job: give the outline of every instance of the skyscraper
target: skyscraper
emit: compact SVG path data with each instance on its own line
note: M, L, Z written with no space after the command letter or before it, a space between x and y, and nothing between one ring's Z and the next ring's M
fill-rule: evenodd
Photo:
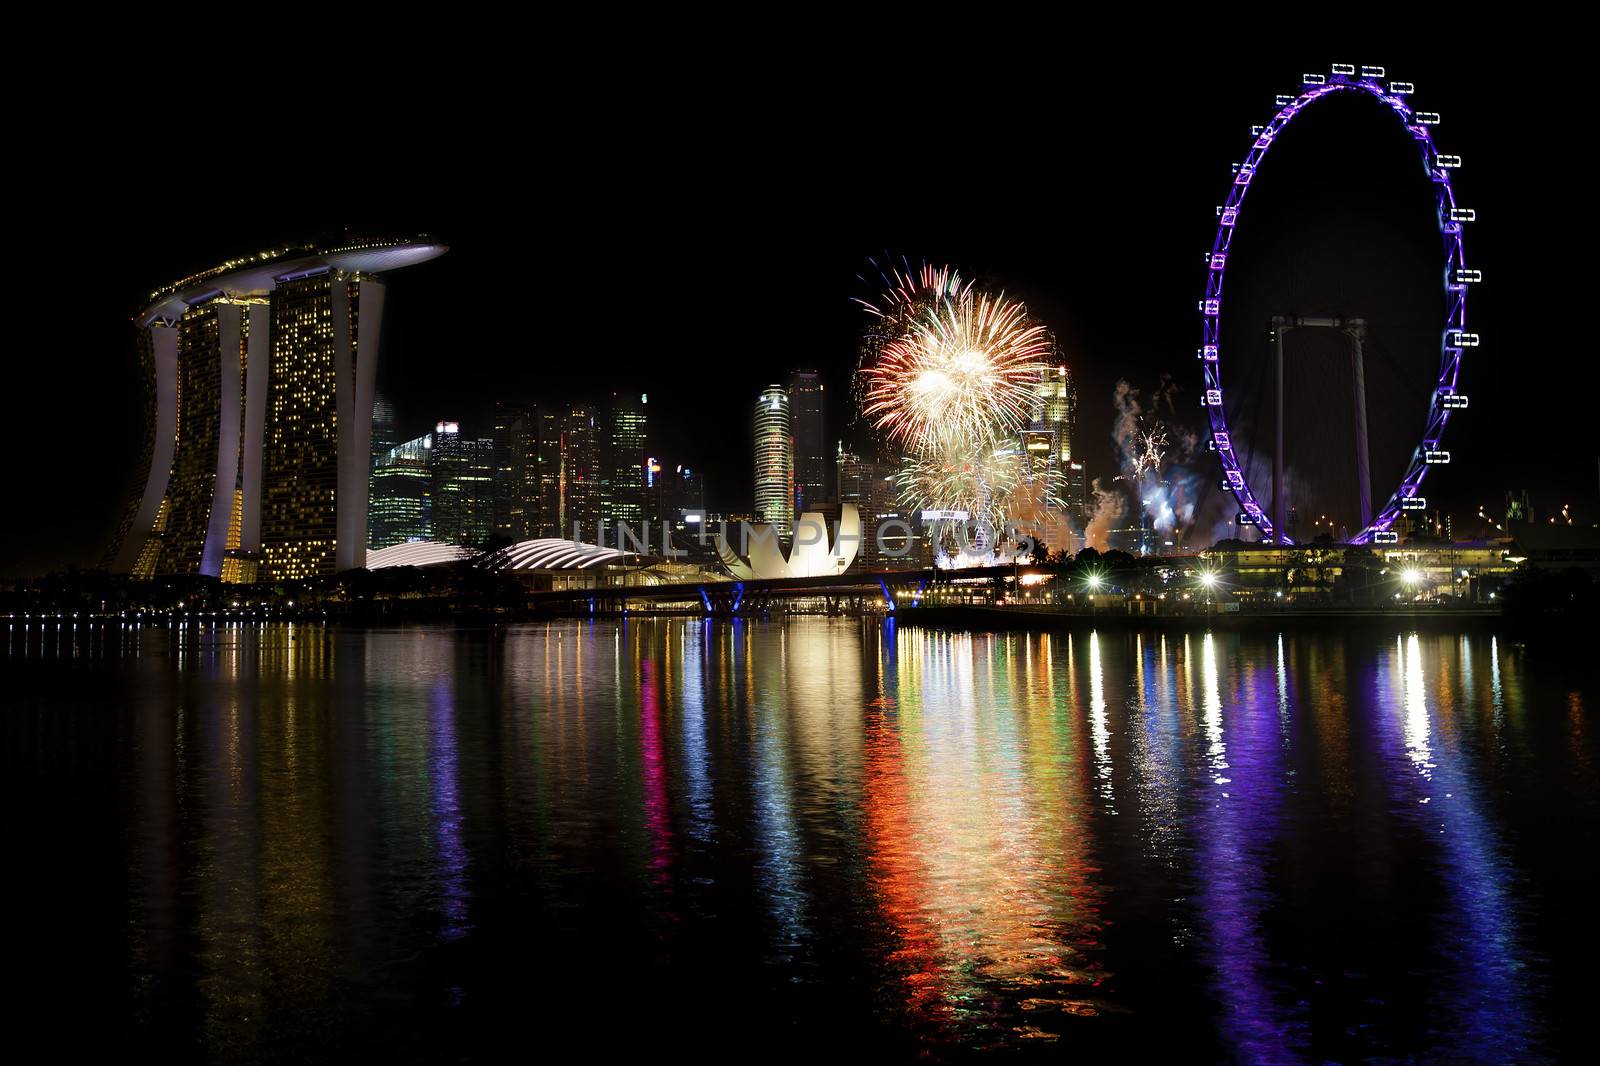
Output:
M432 540L431 507L431 464L432 434L390 448L378 460L373 469L369 514L369 548L379 549L406 542Z
M578 404L565 407L561 422L559 490L561 522L559 536L594 543L599 535L603 512L603 485L605 429L598 411L593 406Z
M423 241L362 241L334 248L294 247L231 261L158 291L137 319L151 426L141 461L146 476L136 501L129 501L110 560L111 568L143 575L197 573L238 580L299 578L362 565L365 555L376 363L385 289L375 275L443 255L444 246Z
M609 544L616 535L616 527L619 522L638 535L645 516L645 487L649 479L647 448L648 439L647 394L613 394L609 411L604 512Z
M1079 533L1086 529L1089 518L1088 495L1088 480L1084 463L1077 460L1072 460L1067 463L1063 493L1063 502L1067 512L1072 518Z
M538 525L534 535L540 537L558 537L570 535L562 529L562 464L561 457L565 411L560 407L546 406L537 410L537 467Z
M184 312L177 329L177 388L181 401L177 412L176 445L167 492L165 527L155 573L220 573L237 472L240 378L242 317L237 306L215 302ZM221 318L230 319L230 336L223 340ZM219 407L225 403L235 409L228 412L232 417L220 416ZM219 439L225 432L234 438L226 443Z
M395 410L391 401L380 393L376 398L373 405L371 444L374 463L391 449L401 443L397 435Z
M1049 549L1069 549L1083 530L1086 519L1086 488L1083 464L1073 458L1076 405L1076 389L1069 369L1064 363L1043 368L1034 387L1033 420L1021 433L1032 506L1024 509L1026 522L1036 536L1042 536Z
M494 531L516 542L535 536L539 527L538 413L534 407L496 402L493 429L495 476L494 492L495 508L493 523Z
M783 386L772 384L762 391L754 408L755 455L754 468L754 511L758 519L772 524L783 538L791 535L794 515L794 462L789 397Z
M1053 430L1056 440L1055 462L1060 465L1070 461L1073 455L1073 435L1076 411L1076 389L1069 369L1064 363L1042 369L1035 391L1034 428Z
M833 488L833 463L828 441L824 385L819 374L809 370L796 370L790 373L787 390L789 397L793 451L795 495L795 515L835 498Z
M839 501L855 503L861 518L863 542L858 551L851 570L869 570L892 569L893 560L878 545L880 527L885 521L901 518L893 476L893 465L865 459L841 448L836 455Z
M459 422L442 421L435 426L430 457L432 493L432 535L435 540L476 549L484 546L494 531L496 496L495 443L492 438L473 438L461 432Z

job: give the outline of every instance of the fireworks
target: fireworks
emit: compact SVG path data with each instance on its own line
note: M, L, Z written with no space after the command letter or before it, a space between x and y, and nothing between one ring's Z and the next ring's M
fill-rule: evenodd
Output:
M885 289L876 303L860 299L855 301L880 321L880 329L874 332L889 339L896 339L908 332L913 322L926 310L944 300L960 302L971 296L971 282L964 282L957 271L948 265L936 266L925 263L914 269L902 260L902 266L879 270Z
M1155 390L1145 392L1119 380L1112 402L1118 413L1112 425L1121 471L1113 480L1128 486L1113 493L1095 492L1099 505L1089 533L1102 535L1108 523L1098 522L1101 510L1118 520L1130 499L1139 506L1135 514L1148 517L1152 529L1180 543L1194 520L1200 480L1187 466L1199 439L1190 431L1166 419L1177 411L1173 398L1178 388L1165 376Z
M875 362L864 369L863 412L891 439L915 455L933 454L955 446L974 454L1027 422L1033 391L1051 344L1045 329L1028 321L1024 305L1002 297L968 294L962 299L942 301L916 318L907 334L886 344Z
M927 508L965 512L975 521L984 521L997 529L1004 525L1007 504L1022 480L1023 466L1017 451L1008 445L988 444L972 452L953 442L946 442L942 448L908 457L897 476L897 486L902 503L912 510Z
M1038 382L1054 343L1044 328L1030 320L1022 303L980 292L949 266L881 270L885 291L874 302L858 301L875 319L864 338L861 368L856 381L857 408L886 443L905 457L896 481L901 501L908 509L963 512L980 525L975 542L981 549L990 542L982 526L1000 530L1027 469L1015 433L1030 420L1038 400Z
M872 299L854 299L873 319L864 335L856 374L852 384L853 410L858 415L866 405L867 368L877 364L886 346L909 335L918 320L947 300L961 302L971 297L972 283L964 281L954 267L924 263L915 269L903 258L898 265L881 266L876 260L868 260L877 271L878 279L861 278L869 286L882 286Z
M1135 481L1148 472L1159 478L1162 473L1168 442L1168 437L1165 429L1158 425L1156 429L1140 431L1134 443L1134 452L1128 459L1128 472L1117 477Z

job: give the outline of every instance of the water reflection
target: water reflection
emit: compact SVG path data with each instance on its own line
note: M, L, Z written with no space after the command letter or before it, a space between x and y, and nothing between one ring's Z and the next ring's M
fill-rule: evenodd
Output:
M1441 956L1429 977L1434 983L1433 998L1442 1014L1440 1031L1449 1035L1440 1051L1444 1057L1476 1057L1508 1062L1526 1057L1529 1050L1529 963L1516 926L1511 898L1513 872L1484 809L1477 785L1464 765L1460 708L1450 697L1450 675L1426 676L1420 638L1414 634L1396 641L1391 677L1399 674L1398 692L1403 715L1401 738L1413 775L1392 778L1402 816L1432 838L1427 844L1436 847L1444 907L1438 915Z
M1597 822L1591 679L1546 663L1530 673L1520 651L1495 635L965 634L823 619L778 624L628 620L476 632L220 626L11 633L3 678L20 711L6 718L8 768L105 730L103 778L122 791L96 814L114 818L128 876L100 901L128 932L103 964L126 969L127 1026L139 1036L190 1040L215 1057L282 1057L390 1045L409 1022L448 1040L465 1018L511 1020L554 979L566 1006L603 1013L619 989L644 983L665 1003L707 995L792 1033L886 1032L936 1056L951 1047L1140 1048L1180 1030L1199 1058L1533 1058L1555 1048L1548 1002L1578 999L1561 959L1576 972L1590 957L1555 902L1584 898L1552 877L1565 838L1532 830L1550 803L1565 811L1571 840L1593 841ZM72 713L77 732L50 733L52 716Z
M875 894L897 942L890 956L904 1010L919 1022L980 1037L985 1042L1054 1037L1062 1014L1094 1013L1093 987L1103 976L1096 946L1098 889L1093 880L1086 809L1091 801L1091 781L1081 737L1088 709L1055 697L1054 671L1027 672L1025 659L1050 663L1054 653L1049 637L1022 641L1020 657L1017 639L924 634L900 633L892 649L884 649L899 697L872 709L867 721L867 844L873 864Z

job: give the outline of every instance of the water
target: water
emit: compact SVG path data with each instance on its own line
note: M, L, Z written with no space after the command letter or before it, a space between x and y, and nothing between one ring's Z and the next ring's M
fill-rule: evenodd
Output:
M732 624L675 620L521 626L495 631L218 627L181 630L12 627L1 669L13 975L11 1014L79 1044L104 1041L179 1058L448 1061L495 1054L665 1052L761 1059L843 1052L953 1059L1180 1050L1185 1060L1541 1059L1577 1046L1592 1006L1597 802L1593 668L1492 634L958 634L838 620Z

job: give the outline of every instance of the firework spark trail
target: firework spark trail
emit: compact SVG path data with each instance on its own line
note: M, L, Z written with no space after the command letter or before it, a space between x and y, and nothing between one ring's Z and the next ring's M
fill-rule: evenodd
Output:
M1179 387L1166 375L1148 396L1124 380L1118 382L1112 403L1117 412L1112 431L1121 470L1114 480L1127 485L1139 507L1138 514L1148 514L1153 529L1180 542L1194 522L1197 502L1200 496L1201 476L1188 465L1200 441L1195 432L1167 421L1165 416L1177 417L1174 397ZM1101 500L1099 512L1112 513L1107 501ZM1119 519L1123 508L1115 508Z
M1024 305L1003 297L980 295L958 301L946 300L916 319L910 333L885 345L877 361L863 370L866 381L863 411L881 431L916 455L963 445L974 454L1027 422L1035 386L1051 344L1044 328L1029 322Z
M878 283L866 277L859 279L870 286L878 286L880 294L872 299L853 298L873 319L863 338L856 373L852 382L853 412L859 414L865 406L866 370L878 362L886 345L910 334L917 320L946 300L962 302L972 298L972 282L964 280L952 266L924 263L914 268L904 257L897 266L885 255L886 267L875 260L868 261L878 273Z
M938 266L924 263L918 268L913 268L903 260L901 267L880 268L880 276L884 285L883 295L875 302L859 298L854 301L884 323L892 336L899 336L907 332L911 323L929 307L943 300L962 301L971 296L972 283L961 279L958 271L947 265Z
M975 520L984 520L996 529L1003 528L1007 503L1021 482L1023 470L1018 453L1004 444L981 447L976 453L958 444L948 443L939 450L909 457L897 475L897 488L902 503L914 510L931 506L943 510L965 511Z

